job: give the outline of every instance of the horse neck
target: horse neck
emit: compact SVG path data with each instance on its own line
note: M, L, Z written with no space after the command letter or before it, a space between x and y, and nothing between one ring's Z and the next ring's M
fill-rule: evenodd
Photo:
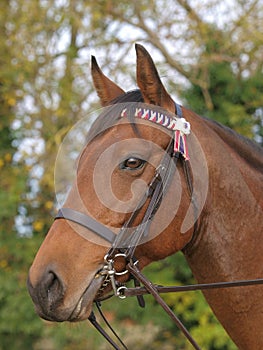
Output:
M262 190L263 170L263 152L262 148L250 140L237 134L232 130L210 120L206 120L206 122L216 135L220 142L224 144L225 152L224 157L229 154L229 159L234 162L231 166L237 167L239 172L242 176L242 181L246 181L245 182L249 189L253 194L257 202L263 209L263 200L260 190L259 192L260 187Z
M252 146L252 143L223 127L213 122L200 119L196 129L193 121L193 128L199 141L206 140L202 145L208 165L209 177L209 187L205 206L199 218L199 228L193 244L187 248L184 252L190 266L198 282L205 283L220 281L229 281L258 278L263 276L262 257L263 243L262 236L263 228L262 185L263 181L262 168L262 157L257 147ZM262 309L263 303L261 295L263 290L260 286L258 289L245 289L223 290L205 293L207 299L216 315L238 345L240 349L258 349L251 337L245 330L240 337L240 329L248 326L242 323L242 312L246 312L246 322L255 328L255 320L262 324L262 314L259 315L257 308ZM263 346L263 334L260 340L260 345ZM260 332L261 325L256 329Z
M215 264L216 256L229 256L232 261L240 258L233 256L233 243L238 255L242 252L248 254L248 248L245 243L249 237L253 237L254 244L261 246L263 241L261 236L263 205L262 196L263 170L263 158L258 147L229 129L209 120L195 116L191 123L197 139L202 143L202 148L205 154L209 175L209 187L205 206L199 218L200 226L193 245L188 249L186 254L190 259L197 255L203 256L206 262L209 255ZM220 278L233 277L229 270L220 268ZM219 259L218 264L225 263ZM203 277L209 274L205 273Z

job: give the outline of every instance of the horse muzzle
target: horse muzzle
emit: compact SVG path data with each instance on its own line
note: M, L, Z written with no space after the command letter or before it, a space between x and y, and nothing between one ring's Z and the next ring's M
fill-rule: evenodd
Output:
M44 273L39 282L33 285L30 279L30 272L27 282L28 291L33 301L37 314L42 318L46 320L57 322L69 321L72 322L81 321L88 318L92 311L92 304L103 282L104 276L97 276L91 280L88 286L81 295L72 296L68 297L66 287L57 274L52 271L49 271Z

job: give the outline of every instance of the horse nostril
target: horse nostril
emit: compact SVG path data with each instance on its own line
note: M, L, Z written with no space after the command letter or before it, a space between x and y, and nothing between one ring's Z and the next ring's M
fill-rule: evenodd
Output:
M45 276L45 278L43 282L45 285L48 292L52 289L52 290L57 288L59 283L57 275L52 271L49 271Z
M42 285L43 290L42 291L43 294L46 294L49 305L50 304L56 303L63 298L63 291L64 290L63 285L57 274L53 271L48 271L43 278Z
M31 296L36 307L36 309L40 316L46 319L52 320L56 320L56 311L63 301L64 296L65 292L65 288L62 280L57 273L54 272L54 270L49 269L43 273L38 282L34 285L31 284L30 275L28 279L28 289Z

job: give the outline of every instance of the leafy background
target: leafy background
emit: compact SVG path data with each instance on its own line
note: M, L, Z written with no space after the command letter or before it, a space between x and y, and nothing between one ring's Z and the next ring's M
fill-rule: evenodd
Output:
M91 83L90 68L90 55L95 53L104 71L125 89L136 88L134 42L142 43L152 54L165 84L178 101L198 112L225 124L263 145L263 73L262 69L263 39L262 25L263 17L263 5L261 0L233 0L226 2L185 0L119 1L49 0L11 0L1 2L0 23L0 41L1 47L0 70L0 167L1 173L0 208L0 350L13 349L54 350L110 349L86 322L79 324L54 324L38 319L26 290L27 272L35 254L51 223L55 208L53 174L56 152L65 134L73 124L99 105ZM103 307L107 316L118 330L129 347L135 350L146 347L150 350L190 349L192 348L151 297L146 297L147 306L144 311L136 305L136 300L108 300ZM202 348L213 350L236 349L211 312L200 292L169 294L164 298L183 321ZM181 252L180 253L145 269L145 273L155 282L165 284L186 284L195 282Z

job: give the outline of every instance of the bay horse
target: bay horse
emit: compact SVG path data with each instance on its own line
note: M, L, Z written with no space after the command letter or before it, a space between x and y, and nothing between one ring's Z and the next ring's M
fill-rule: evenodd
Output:
M106 109L94 123L88 135L87 143L78 160L77 174L64 206L59 213L40 248L29 271L28 288L39 316L50 321L79 321L87 319L91 315L94 301L102 299L113 289L124 288L125 283L132 275L131 269L126 270L127 245L130 259L136 258L136 267L139 271L152 262L159 260L182 250L198 283L255 279L263 277L263 164L262 149L257 145L218 123L202 117L175 103L165 88L150 55L143 46L136 44L138 89L127 93L103 74L93 56L92 61L92 75L94 84L102 105ZM204 291L204 295L216 316L239 349L248 350L263 350L263 286L254 286ZM105 284L105 274L112 283ZM114 251L114 259L109 259Z

